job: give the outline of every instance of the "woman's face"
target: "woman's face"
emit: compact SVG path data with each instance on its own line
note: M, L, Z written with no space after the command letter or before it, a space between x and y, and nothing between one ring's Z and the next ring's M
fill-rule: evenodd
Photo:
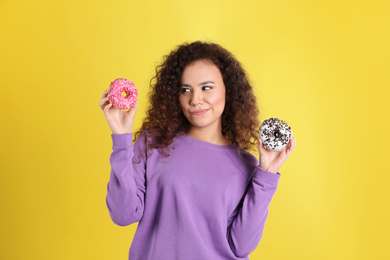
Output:
M212 62L200 60L190 64L185 68L182 74L179 101L183 112L185 116L190 123L192 128L208 128L218 130L221 126L221 118L225 105L225 97L226 91L221 72Z

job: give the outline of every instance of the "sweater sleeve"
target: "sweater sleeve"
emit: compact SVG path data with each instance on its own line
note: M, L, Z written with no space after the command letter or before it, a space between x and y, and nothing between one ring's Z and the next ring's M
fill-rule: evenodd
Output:
M239 205L228 221L227 240L234 254L238 257L245 257L252 253L259 243L263 233L265 223L268 213L268 207L276 190L280 174L275 174L264 170L257 166L254 171L252 179L248 186L247 190Z
M140 136L133 146L132 142L133 134L119 134L117 135L111 135L113 143L112 151L110 158L111 171L107 189L106 203L112 220L116 225L125 226L140 221L143 215L144 209L144 197L146 189L145 184L145 158L138 158L139 151L141 151L145 147L143 139Z

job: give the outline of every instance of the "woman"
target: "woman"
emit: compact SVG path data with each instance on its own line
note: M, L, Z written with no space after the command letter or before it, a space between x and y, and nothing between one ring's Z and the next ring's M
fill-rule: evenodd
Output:
M109 103L106 90L99 104L112 131L113 151L110 158L111 172L107 194L107 204L112 220L120 226L139 222L129 253L129 259L249 259L248 255L256 248L262 235L269 205L276 190L280 175L278 171L296 146L296 142L293 136L285 149L279 152L273 152L265 149L258 137L259 126L257 105L252 89L240 64L229 52L217 44L195 42L190 44L183 44L166 56L163 63L157 68L150 96L151 105L141 129L136 134L136 142L132 145L132 128L137 104L127 112L116 109ZM260 159L258 160L248 152L255 147L259 148Z

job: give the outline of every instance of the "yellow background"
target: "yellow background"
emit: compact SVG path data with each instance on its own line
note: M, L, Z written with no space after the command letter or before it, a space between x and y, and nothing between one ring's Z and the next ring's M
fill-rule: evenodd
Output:
M278 190L270 206L270 212L262 240L250 259L389 259L389 166L389 45L389 1L335 0L216 1L208 0L189 1L177 0L156 1L2 0L0 4L1 151L0 200L0 259L126 259L136 226L118 227L111 221L105 204L106 186L109 178L111 145L110 130L98 105L102 93L115 78L123 77L134 81L140 92L136 128L140 126L147 104L148 83L162 57L178 44L188 41L207 40L219 43L235 54L245 67L255 88L261 111L261 120L271 117L278 117L287 121L293 129L297 142L297 148L281 169L282 176Z

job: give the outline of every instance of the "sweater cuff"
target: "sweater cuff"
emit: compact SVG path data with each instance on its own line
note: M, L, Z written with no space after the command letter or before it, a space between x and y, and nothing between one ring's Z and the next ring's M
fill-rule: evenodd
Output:
M133 134L131 133L128 133L124 134L111 134L111 136L113 144L113 148L122 147L128 147L132 145Z
M279 172L276 174L269 172L259 167L257 167L257 169L255 172L254 178L256 178L260 180L267 182L265 183L273 184L277 186L280 176L281 176Z

